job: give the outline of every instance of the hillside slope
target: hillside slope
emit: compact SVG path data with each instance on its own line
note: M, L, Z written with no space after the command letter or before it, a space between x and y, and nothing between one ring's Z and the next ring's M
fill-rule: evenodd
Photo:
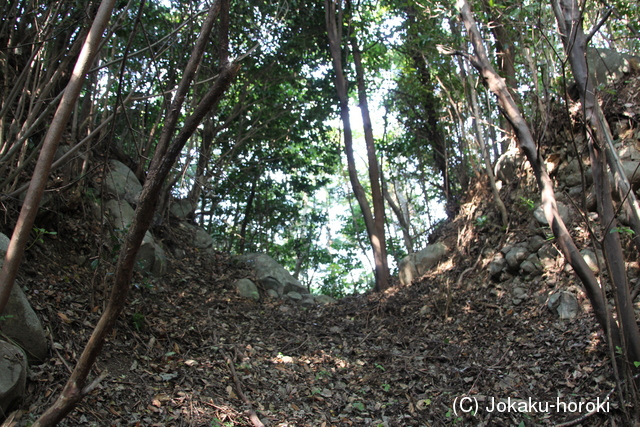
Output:
M546 233L532 216L537 196L525 166L516 170L517 179L501 190L511 216L508 230L501 229L487 186L481 180L467 196L457 217L433 235L455 248L444 262L409 286L396 285L385 293L347 297L333 305L306 307L284 300L266 298L258 303L239 298L231 288L236 279L252 276L250 270L226 254L198 251L189 246L189 237L167 228L160 234L164 244L184 250L183 259L168 258L168 271L160 280L138 276L128 305L95 368L95 376L108 369L109 375L63 424L69 426L232 426L255 425L255 417L271 426L302 426L553 425L585 417L584 425L614 425L619 416L617 399L599 407L610 396L615 384L603 335L596 324L580 286L560 257L542 272L502 271L492 276L488 269L501 249ZM57 231L57 235L46 235L27 252L20 281L51 336L50 359L31 370L28 393L16 422L27 427L60 391L98 319L110 276L99 277L91 265L98 249L112 252L114 246L94 247L100 224L89 220L81 203L76 209L40 218L42 227ZM637 139L637 117L628 114L637 110L637 90L629 90L633 97L610 100L607 110L618 119L618 132ZM548 308L548 297L559 290L576 295L581 309L574 320L563 320ZM578 217L573 223L574 238L585 248L589 239ZM479 406L476 415L461 413L460 400L470 396ZM566 124L559 118L550 124L550 133L558 135ZM563 147L549 143L547 155L559 152Z

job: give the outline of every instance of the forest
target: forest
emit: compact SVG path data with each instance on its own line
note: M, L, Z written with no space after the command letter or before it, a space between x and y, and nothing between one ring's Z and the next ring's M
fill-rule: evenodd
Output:
M640 425L640 303L635 302L640 290L640 9L634 0L521 2L509 0L447 1L259 0L6 0L0 9L0 255L0 386L1 426L104 425L212 426ZM26 345L28 316L42 329L41 352ZM265 278L257 271L263 255L283 272ZM31 314L16 314L18 292ZM247 295L240 290L242 280L254 287ZM276 276L293 284L271 285ZM115 184L117 170L125 183Z

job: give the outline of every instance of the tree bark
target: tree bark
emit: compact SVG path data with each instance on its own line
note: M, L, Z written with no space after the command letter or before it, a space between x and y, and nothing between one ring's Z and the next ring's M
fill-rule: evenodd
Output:
M63 419L95 385L96 381L86 387L87 378L94 363L125 304L133 273L136 256L145 234L151 223L156 204L164 182L185 144L206 115L220 100L237 74L240 66L236 63L229 63L222 69L218 78L207 94L202 99L191 116L186 119L183 127L165 151L156 151L152 164L156 166L150 170L140 195L136 211L118 258L111 295L106 308L97 324L68 381L56 400L33 425L34 427L53 426ZM189 86L181 86L175 97L184 99ZM201 37L208 38L213 22L209 26L204 25L201 31ZM191 58L199 62L203 51L195 49ZM168 131L172 135L177 121L172 124L173 129ZM213 6L209 15L216 14ZM167 114L173 114L171 110Z
M607 172L607 157L614 175L619 175L617 157L607 142L612 139L595 94L595 87L587 72L586 50L587 38L582 27L581 10L575 0L551 0L561 34L561 38L570 63L578 89L586 122L589 126L587 130L587 140L592 167L592 171L597 200L602 222L607 227L603 230L604 252L612 283L615 290L617 318L622 331L623 349L630 366L634 366L634 361L640 361L640 330L638 329L626 274L625 261L618 233L614 230L617 226L611 193L611 187ZM637 217L632 217L632 225L637 226L640 222ZM622 184L628 191L629 187L627 182ZM640 238L638 228L635 235ZM628 195L623 193L620 197L624 198ZM634 208L629 208L632 214ZM627 202L633 199L628 197Z
M389 285L388 267L384 272L384 264L377 262L383 258L381 251L385 240L376 233L376 224L363 188L357 175L353 147L353 139L350 121L350 115L348 103L348 84L343 72L341 44L342 40L342 21L344 10L337 11L334 0L325 0L326 25L333 66L336 77L335 84L340 106L340 113L342 122L346 157L349 176L354 195L361 209L364 218L368 236L376 259L376 290L385 290ZM336 18L336 11L339 16Z
M606 302L601 291L600 284L580 253L569 233L558 211L552 182L539 156L535 142L527 125L510 94L504 81L494 70L489 60L469 5L466 0L457 0L457 6L460 11L461 17L475 51L475 56L459 52L463 56L467 57L482 76L489 88L496 96L503 115L507 118L513 127L520 146L532 167L541 193L543 211L547 220L550 225L561 251L584 285L585 291L592 305L596 319L605 331L611 331L611 338L615 346L621 344L620 332L616 323L607 311Z
M367 147L368 168L373 206L374 224L375 229L373 234L372 243L374 255L376 276L376 285L378 290L386 290L390 285L390 276L387 253L385 233L385 217L384 200L381 187L380 169L376 153L375 144L368 104L364 74L364 67L362 66L361 53L357 44L355 37L350 38L356 71L359 103L362 116L366 147Z
M24 202L8 248L0 275L0 315L4 311L20 265L48 178L52 162L56 151L78 98L87 72L92 64L101 42L103 33L110 19L115 0L103 0L98 10L72 74L45 138Z

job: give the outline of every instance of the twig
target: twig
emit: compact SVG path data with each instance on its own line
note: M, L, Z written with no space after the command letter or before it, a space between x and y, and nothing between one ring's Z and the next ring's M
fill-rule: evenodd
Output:
M253 410L252 405L248 398L244 395L240 381L236 373L233 362L229 356L225 352L221 350L225 357L226 362L232 375L236 388L236 392L241 399L249 408L247 412L249 413L249 417L251 421L255 427L265 427L263 423L260 420L256 412Z

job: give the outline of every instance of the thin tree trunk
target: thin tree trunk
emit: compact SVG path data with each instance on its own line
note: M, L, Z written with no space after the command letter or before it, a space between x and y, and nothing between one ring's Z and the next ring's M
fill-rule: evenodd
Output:
M131 281L136 256L143 238L151 223L156 204L164 182L184 146L204 117L220 100L237 74L240 66L236 63L230 63L223 67L218 78L209 91L203 98L191 116L186 119L183 127L178 133L166 150L157 151L152 162L155 167L151 169L141 192L135 214L119 255L118 262L114 276L114 283L109 301L105 310L97 324L69 379L61 393L51 407L46 410L33 426L38 427L55 425L66 416L85 395L96 386L101 377L86 386L88 375L104 344L106 338L113 328L117 318L124 307ZM207 40L213 24L213 20L207 19L200 36ZM176 98L183 100L190 86L181 86L180 91L176 93ZM203 50L194 49L192 55L198 63L202 55ZM210 15L216 15L216 5L210 9ZM177 122L174 122L169 133L173 134ZM172 103L179 107L181 103Z
M585 291L593 307L595 317L605 331L611 331L611 338L615 346L621 344L620 332L616 323L607 311L606 302L601 292L600 284L578 250L563 221L558 211L552 182L538 155L537 147L528 127L509 92L504 81L494 70L489 60L469 5L466 0L458 0L457 5L460 10L461 17L475 51L475 57L459 51L458 54L467 57L485 80L491 90L496 96L502 111L513 127L520 146L532 167L541 193L543 211L547 220L550 225L561 251L584 285Z
M484 135L477 98L477 94L471 81L471 77L468 73L467 76L470 101L474 117L474 121L476 132L476 139L481 149L483 160L484 158L485 168L491 191L495 202L501 214L502 226L506 228L508 225L508 216L506 208L500 197L499 192L496 186L495 178L489 152L484 140Z
M0 314L4 311L20 265L48 178L52 162L59 143L81 91L86 74L94 59L104 31L109 21L116 0L103 0L94 20L63 96L46 135L41 152L36 165L31 183L28 190L6 254L5 259L0 275Z
M356 71L359 103L362 116L365 139L367 149L368 167L373 205L374 223L375 228L372 240L375 264L377 290L381 291L387 289L390 285L389 281L390 277L387 253L385 233L385 217L384 200L381 187L380 167L377 158L371 120L369 112L364 75L364 68L362 65L361 54L355 37L350 38Z
M617 168L619 164L616 160L617 156L606 141L612 139L596 97L594 85L587 72L586 49L587 39L582 27L581 10L575 0L551 0L565 50L572 68L577 85L586 121L589 125L587 132L587 138L598 205L603 224L607 227L603 232L604 250L611 280L615 289L617 315L623 338L623 349L630 366L640 359L640 331L637 326L633 305L631 300L625 267L625 261L618 233L613 231L617 226L611 193L611 188L606 168L607 157L619 189L623 188L630 193L625 203L635 201L629 185ZM631 214L630 218L638 239L640 237L640 222L632 206L628 206L628 210ZM625 198L626 193L622 193L620 197Z
M352 188L363 215L368 235L376 260L381 259L381 255L375 253L381 249L382 240L376 233L376 227L373 215L367 200L366 195L357 175L353 147L353 139L350 121L350 115L348 103L348 89L342 66L342 52L341 48L342 34L342 18L345 10L336 11L336 6L333 0L325 0L326 25L333 65L336 76L335 84L340 106L340 113L343 126L343 130L348 172ZM385 290L389 283L388 272L378 271L378 264L376 261L376 290Z

